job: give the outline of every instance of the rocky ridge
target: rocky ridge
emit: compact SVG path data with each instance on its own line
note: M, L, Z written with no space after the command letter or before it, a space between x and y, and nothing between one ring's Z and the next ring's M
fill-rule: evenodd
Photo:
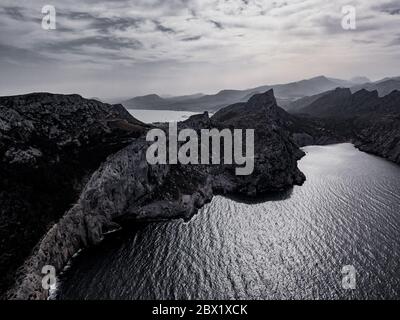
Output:
M148 126L136 120L120 105L111 106L92 100L87 100L77 95L57 95L46 93L35 93L21 96L0 97L0 262L0 292L4 291L14 280L13 276L15 271L29 255L34 246L51 226L58 220L78 197L80 192L90 176L107 156L114 153L144 133Z
M7 294L9 299L45 299L48 293L41 288L41 268L45 265L52 265L60 271L78 250L99 243L106 233L130 222L161 220L177 218L189 219L216 194L237 194L253 197L274 192L284 191L296 184L303 184L305 177L297 167L297 162L304 154L291 139L288 133L282 126L280 118L284 111L277 106L272 90L262 94L255 95L248 102L234 105L223 109L210 118L207 113L193 117L179 124L179 128L192 128L198 130L206 128L255 129L255 171L249 176L236 176L234 165L148 165L145 156L149 142L145 141L144 135L146 128L132 120L141 133L127 146L107 158L91 176L74 204L57 223L53 225L37 245L30 256L19 270L14 284Z
M394 91L380 98L377 91L368 91L363 89L352 94L350 89L338 89L326 94L302 109L300 114L290 115L290 125L286 127L292 134L299 145L314 144L320 144L326 141L346 142L351 141L362 151L378 155L394 162L400 165L400 91Z

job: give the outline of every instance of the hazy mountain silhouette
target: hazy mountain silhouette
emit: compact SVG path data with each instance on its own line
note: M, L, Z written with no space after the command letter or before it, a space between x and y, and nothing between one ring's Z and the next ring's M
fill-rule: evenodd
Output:
M359 91L364 89L368 91L377 91L379 97L383 97L388 95L396 90L400 91L400 77L395 78L385 78L376 82L359 84L351 87L347 86L339 86L345 88L350 88L351 93L355 93ZM328 91L298 99L292 102L285 106L286 110L293 113L299 113L304 112L305 108L324 96L332 93L332 90L328 90ZM363 78L359 76L360 80Z
M400 90L400 78L394 78L390 79L386 79L372 83L366 83L352 87L351 90L353 93L358 91L362 89L367 89L365 90L372 91L377 90L380 97L381 96L382 97L387 95L391 93L392 91L396 90Z
M155 94L137 97L123 102L123 105L129 109L162 110L193 111L207 111L214 112L228 105L241 102L246 102L255 94L262 93L271 89L274 90L278 103L281 107L285 107L295 100L300 98L317 94L334 89L339 86L352 87L355 83L349 81L338 79L328 78L324 76L319 76L313 78L285 84L267 85L244 90L224 90L212 95L196 95L166 98L162 98Z
M369 78L361 76L357 76L350 79L350 83L351 82L355 84L362 84L369 83L372 81Z
M309 105L299 110L299 113L307 114L314 117L326 118L327 117L336 117L346 118L369 113L398 113L400 109L400 91L394 91L384 97L380 97L377 90L371 91L364 89L362 89L354 93L348 88L337 88L337 89L326 94L317 99Z

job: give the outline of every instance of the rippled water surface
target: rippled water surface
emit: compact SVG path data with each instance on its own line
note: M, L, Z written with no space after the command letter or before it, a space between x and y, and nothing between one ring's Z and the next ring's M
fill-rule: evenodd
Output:
M266 202L256 203L242 203L218 196L189 222L176 221L140 226L136 232L116 235L95 249L87 250L73 262L72 267L63 277L59 290L60 299L277 299L400 298L400 167L384 160L358 151L350 144L304 148L308 155L300 161L299 166L308 178L303 187L295 187L289 197L276 198ZM342 277L341 270L344 265L352 265L357 269L355 290L344 290L341 285Z
M161 110L136 110L129 109L129 113L137 119L145 123L168 122L183 121L187 119L191 116L199 114L195 112L183 111Z

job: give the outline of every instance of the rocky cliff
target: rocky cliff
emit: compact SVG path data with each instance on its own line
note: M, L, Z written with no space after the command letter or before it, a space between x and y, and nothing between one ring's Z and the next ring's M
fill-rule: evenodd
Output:
M353 141L356 147L363 151L380 156L400 165L400 104L399 106L399 112L385 115L367 115L356 118L352 122L352 126L355 128Z
M38 244L30 257L19 270L14 285L7 295L10 299L44 299L47 293L41 287L41 268L45 265L53 265L59 272L77 250L99 243L103 238L105 233L125 225L128 222L160 220L177 218L190 219L205 203L210 201L215 194L238 194L254 197L266 193L287 190L295 184L303 184L305 177L297 167L297 160L304 155L292 141L286 131L281 127L280 114L283 110L277 107L273 91L254 96L248 103L238 104L225 108L210 118L207 113L193 117L179 124L179 128L193 128L197 130L208 128L255 129L255 171L249 176L236 176L234 165L149 165L145 157L149 144L143 136L108 158L91 176L76 202L58 222L54 224Z
M287 129L293 133L294 140L300 145L315 144L350 141L354 143L360 150L386 158L400 165L400 91L394 91L381 98L376 90L371 92L364 89L352 94L350 89L337 89L326 94L302 109L302 115L293 115L289 117Z
M78 198L80 192L90 176L107 156L116 152L144 133L147 127L135 119L120 105L111 106L92 100L87 100L77 95L56 95L45 93L37 93L19 96L0 97L0 276L0 294L13 282L16 268L22 264L38 241Z

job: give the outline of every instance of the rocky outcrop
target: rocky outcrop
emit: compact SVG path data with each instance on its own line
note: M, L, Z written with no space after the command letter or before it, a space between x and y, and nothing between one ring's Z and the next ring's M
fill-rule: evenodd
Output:
M292 141L287 133L281 126L280 114L285 111L277 107L273 91L254 96L248 103L238 104L225 108L210 118L207 113L193 117L179 124L179 128L192 128L197 130L209 128L255 129L255 171L249 176L236 176L234 165L149 165L145 157L149 144L142 136L123 149L108 158L91 177L74 206L56 223L37 245L32 255L18 272L16 284L8 293L8 299L44 299L47 293L41 287L41 268L45 265L52 265L59 271L79 249L99 243L107 232L133 222L173 219L178 218L189 219L206 203L210 201L215 194L239 194L253 197L270 192L287 190L295 184L303 184L305 177L297 167L297 160L304 155Z
M394 91L388 95L380 98L377 91L373 91L371 92L363 89L353 94L351 93L350 89L341 89L339 88L334 91L330 92L306 107L300 110L300 112L318 118L340 118L345 119L367 114L386 114L399 112L400 96L400 91Z
M355 146L362 151L377 155L387 159L400 165L400 103L399 106L399 112L396 114L392 114L376 116L369 115L358 117L351 122L355 129L354 132L354 139L353 139Z
M287 120L286 129L291 132L295 141L301 146L309 144L326 144L349 141L353 142L360 150L383 157L400 165L400 91L394 91L383 97L379 97L377 91L361 90L353 94L349 89L337 89L326 94L301 110L302 114L291 115Z
M302 147L310 145L326 145L346 142L351 141L351 132L347 132L349 128L340 120L336 121L307 117L308 116L297 115L287 117L283 125L283 126L291 135L292 139L298 146ZM342 130L337 129L342 127Z
M120 105L114 106L83 98L77 95L57 95L46 93L36 93L20 96L0 97L0 293L13 283L15 271L29 255L35 245L58 219L76 202L83 187L90 176L107 156L114 153L127 145L146 131L148 127L135 119Z

